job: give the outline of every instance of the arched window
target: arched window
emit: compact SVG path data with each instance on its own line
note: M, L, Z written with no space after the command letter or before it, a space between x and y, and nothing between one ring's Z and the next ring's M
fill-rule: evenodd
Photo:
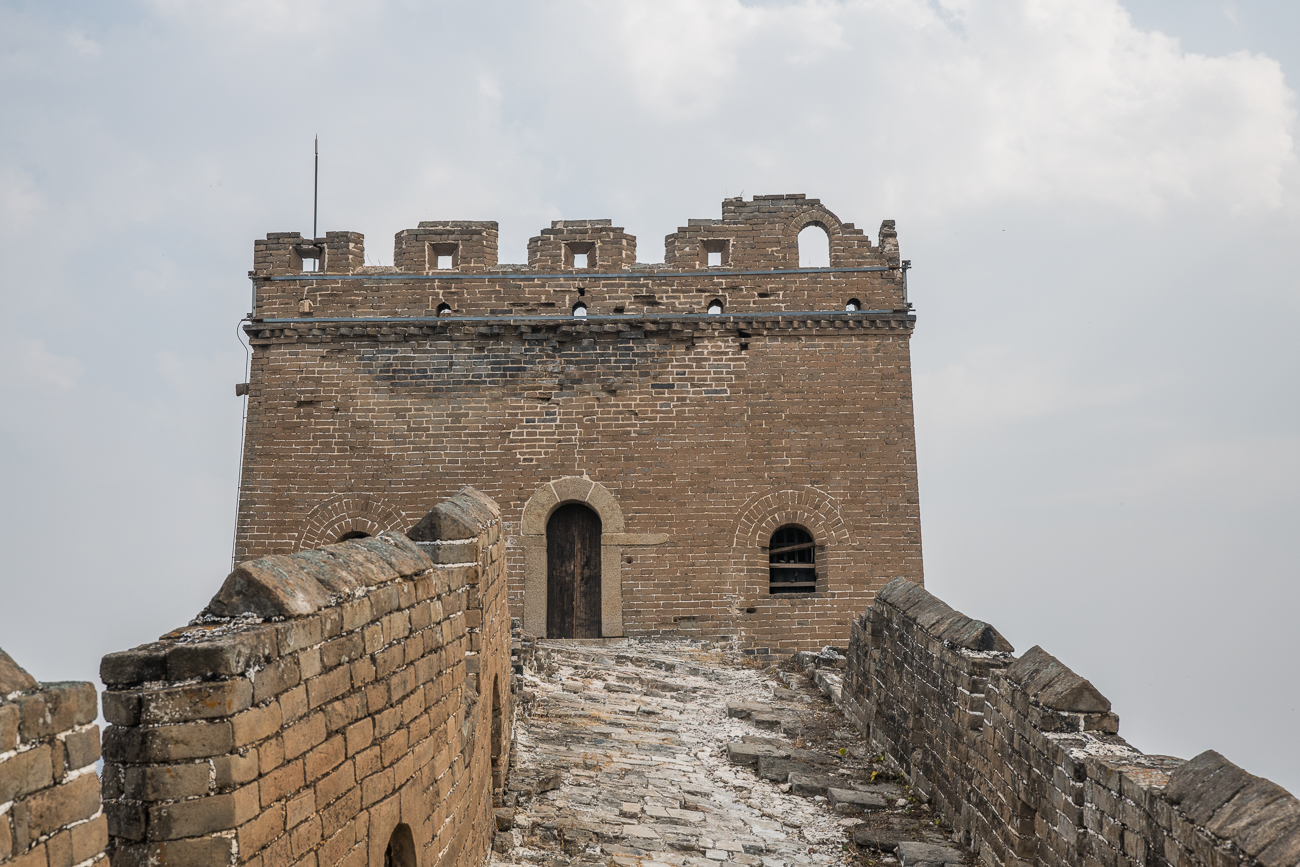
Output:
M371 534L360 530L351 530L340 535L337 541L342 542L359 539L368 538L372 535Z
M799 261L799 266L806 268L821 268L830 266L830 241L829 236L825 229L815 224L807 225L798 235Z
M582 302L577 302L572 309L572 315L575 317L586 317L588 314L588 309L586 304Z
M418 867L413 836L409 825L402 823L397 825L390 837L384 856L384 867Z
M795 593L813 593L816 589L815 556L815 543L812 536L803 528L795 525L787 525L776 530L769 541L769 591L771 595Z
M715 299L710 301L707 307L707 313L715 315L723 313L723 302L719 299Z
M436 309L436 314L438 317L442 317L450 315L451 311L450 305L444 302L439 304Z
M861 302L856 298L851 298L845 303L845 312L858 312L861 308Z

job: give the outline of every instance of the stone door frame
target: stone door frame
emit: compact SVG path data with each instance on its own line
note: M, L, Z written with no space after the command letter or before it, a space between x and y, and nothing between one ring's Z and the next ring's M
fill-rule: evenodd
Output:
M623 515L614 494L602 485L584 476L567 476L541 485L524 505L520 526L524 560L523 629L527 633L541 637L546 635L547 611L547 523L554 510L568 503L581 503L595 511L602 521L601 549L601 637L624 637L621 568L624 547L658 545L667 541L667 534L627 534Z

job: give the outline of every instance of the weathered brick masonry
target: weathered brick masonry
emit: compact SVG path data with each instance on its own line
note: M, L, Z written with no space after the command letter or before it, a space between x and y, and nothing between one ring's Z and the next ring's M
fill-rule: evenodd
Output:
M253 320L246 327L254 348L237 546L238 560L335 543L343 535L409 527L425 504L471 483L500 503L507 535L511 607L529 632L547 635L548 521L566 503L582 503L600 516L600 634L735 636L752 650L805 648L845 640L851 617L894 577L922 580L909 347L912 324L892 220L883 223L876 242L803 195L724 200L722 219L693 220L666 239L665 265L636 264L635 239L607 220L559 221L530 242L528 266L497 264L495 222L428 222L398 234L393 268L365 267L360 234L334 231L315 241L281 232L255 244ZM769 541L782 526L806 531L815 546L815 590L770 594ZM824 227L830 239L831 268L799 269L797 235L808 225ZM301 272L304 257L323 264L324 272Z
M1239 866L1292 867L1300 863L1300 802L1278 785L1250 774L1210 750L1189 761L1142 753L1118 736L1118 717L1095 687L1037 646L1016 659L1011 646L991 625L963 616L915 584L899 579L879 592L871 609L853 624L842 705L875 745L897 761L987 866L1034 865L1082 867L1235 867Z
M478 867L485 861L493 834L492 795L505 774L512 720L509 619L506 608L503 537L495 504L467 489L443 503L413 529L419 544L395 533L244 563L231 574L196 624L171 633L155 643L104 657L101 672L105 684L104 792L113 867L150 864L331 865Z
M100 755L99 729L94 723L98 707L94 685L82 682L38 683L0 649L0 863L17 867L72 867L76 865L108 865L104 857L108 827L101 808L100 787L94 766Z

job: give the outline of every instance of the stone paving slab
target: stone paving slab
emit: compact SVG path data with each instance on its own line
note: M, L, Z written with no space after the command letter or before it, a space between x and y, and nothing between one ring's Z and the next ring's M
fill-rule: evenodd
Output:
M865 747L828 753L760 728L770 718L783 720L781 730L800 731L815 702L826 705L813 684L781 683L738 658L697 642L667 640L607 645L541 641L524 674L511 771L498 813L493 865L599 864L620 867L815 867L899 861L892 853L901 838L945 845L944 836L923 826L929 811L905 797L905 787L878 781ZM857 829L878 828L889 839L867 852L852 844ZM784 776L770 781L756 773L764 759L788 763ZM882 824L894 812L897 824Z

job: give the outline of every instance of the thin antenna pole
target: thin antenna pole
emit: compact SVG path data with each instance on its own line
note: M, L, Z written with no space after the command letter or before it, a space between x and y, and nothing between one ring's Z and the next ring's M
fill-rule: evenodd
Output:
M313 201L313 228L312 239L313 243L317 237L317 219L318 197L319 165L319 138L317 134L315 141L315 159L314 178Z

